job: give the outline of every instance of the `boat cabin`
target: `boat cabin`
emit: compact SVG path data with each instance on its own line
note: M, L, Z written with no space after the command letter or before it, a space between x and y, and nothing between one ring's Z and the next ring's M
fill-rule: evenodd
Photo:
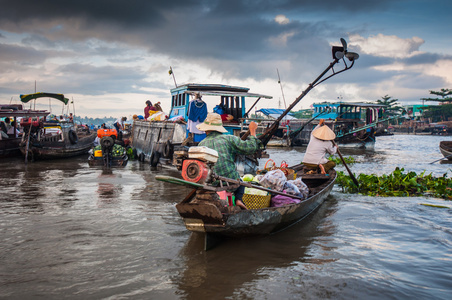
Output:
M209 96L209 99L215 96L218 100L215 105L222 108L222 113L233 117L229 120L223 119L223 124L230 134L238 134L234 130L243 120L254 106L261 98L272 99L272 97L266 95L251 93L248 92L250 88L216 84L197 84L189 83L177 87L170 90L171 94L171 109L169 117L171 119L179 117L183 118L186 121L188 121L188 111L190 102L195 94L199 92L205 102L206 100L203 96ZM246 98L255 98L256 100L253 105L253 106L246 110ZM215 107L208 107L209 112L213 111Z
M327 102L313 104L314 110L314 116L318 119L335 120L336 122L345 121L353 121L358 122L364 120L366 124L369 124L378 121L378 119L382 118L383 108L384 106L377 104L366 103L360 102L348 102L350 103L339 102L335 103Z

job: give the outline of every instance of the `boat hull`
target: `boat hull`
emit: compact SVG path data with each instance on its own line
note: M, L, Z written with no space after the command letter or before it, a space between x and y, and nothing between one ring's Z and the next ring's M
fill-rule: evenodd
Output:
M28 145L28 153L27 150L27 146L25 141L22 141L21 145L20 150L24 156L27 155L28 159L33 160L40 160L55 159L72 157L87 154L89 150L93 147L94 141L97 135L96 132L92 132L88 134L78 135L77 143L72 143L67 139L61 141L59 140L44 140L32 142Z
M288 227L300 221L317 209L323 203L330 193L333 187L336 178L336 174L333 170L327 179L323 174L321 184L315 187L313 186L319 183L319 176L311 179L304 175L303 180L307 185L312 187L316 190L312 195L300 203L279 207L272 207L260 209L246 210L242 210L238 212L227 213L221 212L219 208L211 203L200 203L182 202L175 206L183 219L187 229L194 232L200 232L229 237L242 237L272 234Z
M94 157L94 155L90 155L88 159L88 165L92 167L97 166L114 167L123 167L127 165L128 161L128 157L129 156L125 155L118 157L113 157L110 162L109 166L105 165L107 164L103 157Z
M19 144L20 144L21 138L10 138L8 139L4 139L0 140L0 158L12 157L21 155Z
M449 160L452 160L452 141L441 141L439 147L440 151L443 155L443 156Z

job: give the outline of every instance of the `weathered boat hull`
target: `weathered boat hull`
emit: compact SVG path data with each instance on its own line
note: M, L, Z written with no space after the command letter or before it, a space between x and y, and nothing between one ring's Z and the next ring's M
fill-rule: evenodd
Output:
M336 172L332 171L329 177L322 175L307 176L303 176L303 181L311 188L314 193L300 203L279 207L272 207L260 209L248 210L242 210L238 212L228 213L221 212L214 204L208 203L198 203L182 202L176 205L177 210L183 219L187 229L191 231L230 237L242 237L260 235L266 235L277 232L300 221L319 207L331 192L336 178Z
M449 160L452 160L452 141L441 141L439 147L440 151L443 155L443 156Z
M4 139L0 140L0 158L12 157L21 155L19 144L20 144L21 138L10 138L8 139Z
M147 161L151 162L152 153L159 153L159 157L172 159L172 148L175 146L181 145L185 138L186 134L186 125L183 123L171 122L155 121L151 122L145 121L134 121L132 132L132 146L136 151L140 161Z
M94 141L97 135L94 131L88 135L84 136L79 136L77 143L73 144L68 141L55 141L45 140L38 142L30 142L27 154L27 147L25 142L23 141L21 145L20 149L23 155L27 155L29 159L34 160L42 160L51 159L66 158L86 154L93 146Z
M105 165L107 164L103 157L94 157L94 155L90 155L88 159L88 165L92 167L96 166L115 167L123 167L127 165L128 161L128 157L129 156L125 155L118 157L114 157L110 160L109 165L110 166Z
M0 118L13 118L16 123L19 117L24 118L35 117L37 118L44 117L50 113L48 111L40 110L31 110L23 109L23 106L20 104L0 104ZM0 158L12 157L21 155L20 146L21 141L21 137L13 137L16 135L8 134L9 138L4 138L0 139Z

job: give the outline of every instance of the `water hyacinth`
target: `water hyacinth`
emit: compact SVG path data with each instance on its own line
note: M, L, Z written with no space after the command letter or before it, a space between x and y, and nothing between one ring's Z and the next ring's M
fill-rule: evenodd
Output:
M403 168L396 168L391 174L378 176L374 174L360 174L356 177L359 183L359 190L349 176L342 171L339 171L336 183L341 187L343 192L348 193L359 193L365 195L387 197L394 196L399 197L422 196L428 196L442 198L448 200L452 200L452 179L447 177L447 172L441 177L435 177L431 174L425 175L425 171L418 175L413 171L405 173Z

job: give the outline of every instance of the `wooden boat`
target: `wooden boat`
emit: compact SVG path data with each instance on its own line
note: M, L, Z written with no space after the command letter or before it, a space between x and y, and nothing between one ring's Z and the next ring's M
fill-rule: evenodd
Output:
M300 221L314 211L322 204L333 188L336 177L336 172L332 169L328 175L315 174L313 175L301 174L302 168L302 164L292 167L302 179L305 184L309 187L309 196L299 203L280 207L270 207L258 209L241 210L240 208L233 206L223 206L214 196L206 199L206 194L216 195L217 191L226 189L226 187L220 188L214 188L206 185L190 182L167 176L156 176L157 180L190 186L194 189L180 202L176 206L177 210L184 221L186 228L191 231L196 232L205 233L205 249L207 250L215 244L215 241L222 237L229 237L238 238L250 236L268 235L284 229Z
M357 102L335 102L323 102L321 103L314 103L314 118L317 120L310 124L301 125L304 127L292 140L293 146L305 146L309 143L310 135L312 131L318 123L318 119L325 119L325 123L336 133L336 140L341 148L359 149L374 150L376 139L376 130L379 124L396 117L382 119L382 105L376 104ZM291 127L291 131L297 131L299 124L295 123ZM365 117L361 118L362 114Z
M95 166L114 167L122 167L126 166L128 162L128 158L127 154L124 154L120 156L114 156L109 160L107 160L103 157L95 157L94 154L90 154L88 159L88 163L91 167Z
M21 104L0 104L0 118L13 118L16 125L15 129L19 128L19 120L23 118L38 118L47 116L50 112L43 110L30 110L24 109ZM0 139L0 158L17 156L21 156L20 148L20 144L22 137L15 134L9 134L7 138L2 136ZM4 133L7 134L7 132Z
M117 167L123 167L127 165L128 161L128 156L125 148L118 144L115 144L113 138L109 137L103 137L100 141L99 145L93 148L88 158L88 162L89 166Z
M171 107L168 120L162 121L134 120L132 132L132 146L137 152L139 161L148 161L152 166L156 166L159 162L164 165L173 165L173 153L176 147L182 146L185 140L187 146L193 146L198 144L205 136L205 134L194 134L193 139L187 143L188 131L187 132L188 112L192 96L197 93L201 94L204 100L208 99L213 100L221 106L225 115L229 115L232 119L223 121L223 126L227 129L229 134L239 136L241 132L246 131L246 126L243 121L251 110L246 111L246 103L250 100L255 100L253 107L261 98L268 99L272 99L271 96L253 93L249 93L249 88L219 84L204 84L188 83L177 87L170 90L171 97L168 101L171 105ZM209 107L208 110L212 111L213 107Z
M64 121L56 119L53 119L36 122L24 122L24 133L20 145L20 150L25 157L30 160L64 158L85 154L92 148L97 134L95 131L91 131L86 127L78 127L71 121L64 120ZM54 98L61 101L67 105L69 100L61 94L41 93L26 95L20 95L21 101L25 103L33 99L43 97Z
M444 158L448 158L447 159L452 161L452 141L441 141L439 147L441 153L443 154Z

